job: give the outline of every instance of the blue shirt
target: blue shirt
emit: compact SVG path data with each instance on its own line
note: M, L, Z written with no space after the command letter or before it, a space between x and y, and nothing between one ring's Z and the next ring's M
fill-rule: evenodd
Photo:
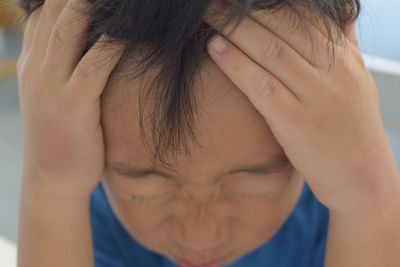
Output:
M293 211L277 233L269 240L259 248L242 256L238 261L226 267L323 267L329 216L328 209L319 202L305 183L300 197ZM96 267L178 267L165 256L150 251L142 246L124 229L115 216L107 200L101 182L92 193L90 209L94 254Z

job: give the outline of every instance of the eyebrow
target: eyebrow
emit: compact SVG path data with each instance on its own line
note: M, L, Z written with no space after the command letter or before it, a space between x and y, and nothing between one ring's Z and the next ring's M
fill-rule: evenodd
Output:
M151 175L156 175L171 179L173 178L173 176L165 172L158 170L153 167L143 167L133 166L126 163L120 162L112 162L108 164L111 169L124 176L128 178L145 178ZM267 174L279 171L285 167L290 163L286 155L285 155L268 160L270 161L260 163L253 165L239 168L228 171L225 175L229 175L238 173L261 174ZM173 172L177 173L176 171Z

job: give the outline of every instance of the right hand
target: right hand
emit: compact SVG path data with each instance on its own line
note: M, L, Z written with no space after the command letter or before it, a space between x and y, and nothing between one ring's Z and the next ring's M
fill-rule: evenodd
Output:
M99 41L80 59L86 44L85 35L91 24L91 18L77 13L75 9L90 4L84 0L47 0L43 5L35 10L28 19L24 34L22 51L17 62L17 75L19 87L19 96L21 116L24 134L24 181L28 180L30 184L58 189L67 194L86 196L91 193L100 181L104 169L105 153L102 128L100 117L100 96L108 80L110 74L121 57L124 46L122 42L111 44L104 44L99 51L98 47ZM103 34L99 40L111 40L109 36Z

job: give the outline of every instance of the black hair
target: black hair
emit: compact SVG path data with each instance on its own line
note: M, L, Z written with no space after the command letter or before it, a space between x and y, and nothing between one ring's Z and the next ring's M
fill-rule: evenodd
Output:
M141 137L146 140L143 124L144 107L148 107L150 112L151 130L151 143L145 142L147 148L153 148L154 159L158 159L165 166L171 165L163 159L167 152L174 153L183 149L190 157L190 152L188 148L188 138L197 143L193 127L197 106L194 96L193 87L194 81L198 78L204 58L208 57L207 48L207 40L218 32L203 21L203 15L210 0L89 0L90 4L80 11L82 15L89 15L93 21L86 37L86 47L83 53L82 57L98 39L104 33L118 40L126 42L126 48L112 75L126 71L124 81L128 82L144 75L149 70L154 68L158 70L156 77L150 85L144 90L140 89L139 107ZM303 25L305 18L303 11L307 10L312 12L314 20L322 25L328 35L327 45L342 39L343 32L346 25L355 21L360 14L360 0L231 0L232 5L222 22L221 29L227 26L231 21L236 19L236 24L232 32L249 11L262 9L272 13L284 7L290 8ZM37 8L43 4L45 0L19 0L18 4L25 12L24 21ZM148 105L149 98L156 102L152 105Z

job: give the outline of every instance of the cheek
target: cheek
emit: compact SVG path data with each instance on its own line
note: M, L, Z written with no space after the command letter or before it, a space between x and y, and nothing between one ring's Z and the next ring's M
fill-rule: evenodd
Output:
M152 208L140 207L135 207L135 205L127 205L124 203L120 203L119 208L121 211L121 219L123 219L124 223L129 224L129 227L133 229L130 230L136 234L141 234L149 232L154 232L159 225L163 218L161 218L160 214L156 210Z
M260 245L273 236L283 225L293 210L301 194L303 186L303 181L299 178L293 178L290 185L288 187L286 192L276 199L272 201L259 201L253 200L238 202L236 206L239 214L242 224L247 229L243 229L254 244L256 243Z
M119 198L106 186L104 186L105 193L116 216L122 225L128 233L132 236L140 243L145 246L149 248L149 245L154 246L152 239L161 240L160 235L155 233L160 229L160 225L163 221L165 219L161 213L156 211L160 208L151 207L141 204L136 204L129 203Z

